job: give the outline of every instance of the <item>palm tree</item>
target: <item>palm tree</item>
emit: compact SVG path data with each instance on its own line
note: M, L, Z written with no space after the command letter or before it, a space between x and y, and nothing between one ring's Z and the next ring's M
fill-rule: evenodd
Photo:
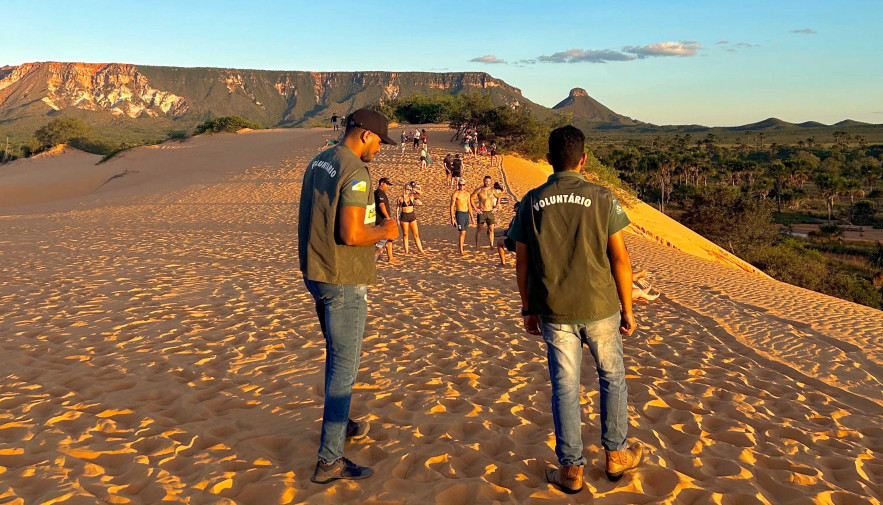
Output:
M831 222L834 201L843 189L843 179L838 175L831 172L820 172L816 177L815 181L821 195L825 200L827 208L828 224Z

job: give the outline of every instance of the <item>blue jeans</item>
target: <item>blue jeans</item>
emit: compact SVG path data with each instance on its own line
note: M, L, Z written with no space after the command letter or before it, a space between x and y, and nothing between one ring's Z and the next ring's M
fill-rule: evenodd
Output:
M580 369L583 343L587 346L594 356L599 376L602 444L607 451L625 450L628 425L627 396L619 313L611 317L585 324L560 324L542 321L540 326L548 352L548 364L552 386L552 407L556 440L556 454L561 465L581 466L587 463L582 453L580 397Z
M361 348L367 315L367 285L347 285L323 283L305 279L305 284L315 300L317 314L326 344L325 377L325 398L318 459L329 465L343 456L345 439L353 387L359 366Z

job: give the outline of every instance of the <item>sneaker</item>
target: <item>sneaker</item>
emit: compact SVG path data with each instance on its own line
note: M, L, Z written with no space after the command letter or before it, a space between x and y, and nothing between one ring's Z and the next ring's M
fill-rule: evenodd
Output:
M571 466L563 465L559 470L551 467L546 468L546 477L547 481L555 486L562 491L569 494L574 494L580 492L583 487L583 466Z
M355 421L349 418L346 433L346 439L358 440L365 437L370 429L370 425L366 422Z
M609 480L616 481L620 479L626 470L634 468L640 463L642 457L643 447L641 442L634 442L624 450L620 451L606 451L606 474Z
M327 465L321 461L317 462L311 481L318 484L326 484L339 479L354 480L360 480L372 476L374 472L372 468L360 466L345 458L341 458L329 465Z

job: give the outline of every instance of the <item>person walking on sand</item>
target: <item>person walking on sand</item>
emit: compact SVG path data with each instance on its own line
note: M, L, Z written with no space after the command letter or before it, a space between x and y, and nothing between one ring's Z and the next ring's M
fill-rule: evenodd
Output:
M421 134L419 129L415 129L413 139L413 150L417 150L418 147L420 142L420 136Z
M458 182L462 181L463 173L463 161L460 156L460 154L456 154L452 161L451 170L451 184L450 189L454 189L454 185L459 185Z
M375 226L382 226L386 220L392 220L391 209L388 194L391 184L389 178L383 177L378 182L378 188L374 193L374 198L376 207L376 217ZM393 241L385 239L377 243L375 255L375 262L381 257L384 246L387 253L388 262L394 262L393 249Z
M476 215L476 227L475 244L476 250L479 246L479 239L481 230L483 225L487 225L489 242L490 249L494 249L493 233L496 220L494 212L495 208L494 197L494 193L492 185L492 176L486 175L483 180L483 185L475 189L470 197L470 204Z
M420 238L416 212L416 207L423 204L418 197L422 194L421 186L414 181L412 181L403 185L403 195L398 198L397 202L397 206L399 210L399 223L401 227L404 249L404 254L409 255L409 235L413 235L419 254L424 254L424 249Z
M403 158L405 154L406 145L408 137L405 130L402 130L401 136L401 140L400 144L401 148L401 154Z
M498 232L497 240L495 244L500 261L500 266L505 266L506 264L505 252L508 251L514 253L515 251L515 243L512 239L508 237L508 227ZM520 202L515 202L513 211L517 212ZM515 217L510 222L509 227L511 227Z
M589 347L597 366L600 387L601 441L606 453L606 476L614 481L639 464L643 449L641 442L627 444L628 423L626 373L623 361L622 336L630 336L637 328L632 307L632 270L622 231L630 222L614 195L606 188L589 183L579 172L586 159L584 134L572 125L551 131L547 158L554 170L546 183L529 191L522 200L507 236L516 242L516 277L522 304L523 325L528 333L542 336L547 348L548 367L552 386L552 410L559 468L546 468L547 481L567 493L578 493L583 487L583 469L587 461L582 452L580 394L580 367L583 345Z
M452 183L452 169L453 157L451 153L448 153L443 159L443 166L445 174L445 182L448 188L453 188Z
M331 117L331 121L333 126L333 130L335 130L335 131L339 129L339 125L338 122L339 118L337 114L335 112Z
M352 391L359 367L361 348L367 315L367 285L376 283L376 268L374 258L374 244L380 240L394 240L399 236L396 222L387 219L375 227L375 205L367 163L372 161L379 151L381 144L396 145L388 136L388 122L382 115L367 109L359 109L346 117L343 143L319 153L307 166L303 180L298 217L298 245L299 265L307 288L315 300L315 308L326 343L324 405L317 464L311 482L323 484L339 479L364 479L374 474L371 468L358 465L344 457L344 440L364 437L370 428L366 422L356 422L349 418Z
M451 225L457 228L459 233L458 245L461 257L465 254L465 242L467 230L470 222L473 222L472 215L470 211L470 196L469 192L465 190L466 180L459 179L458 184L458 188L452 195L450 209Z
M418 167L421 171L427 168L427 151L425 145L420 150Z

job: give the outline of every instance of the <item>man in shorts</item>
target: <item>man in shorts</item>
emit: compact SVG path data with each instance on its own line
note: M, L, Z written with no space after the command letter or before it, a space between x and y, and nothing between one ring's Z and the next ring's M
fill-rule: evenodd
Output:
M494 191L492 185L492 176L486 175L483 180L483 185L475 189L470 197L470 204L476 216L476 227L475 244L476 250L479 246L479 239L481 230L483 225L487 225L489 242L489 248L494 249L493 232L495 223L494 204Z
M451 170L451 189L454 189L454 185L458 185L458 181L462 180L463 161L460 156L461 155L457 153L452 161Z
M459 233L459 252L462 257L465 253L465 241L468 226L472 220L472 215L470 212L470 196L469 192L465 190L466 181L459 178L458 185L458 189L452 194L450 210L451 225L457 228Z

